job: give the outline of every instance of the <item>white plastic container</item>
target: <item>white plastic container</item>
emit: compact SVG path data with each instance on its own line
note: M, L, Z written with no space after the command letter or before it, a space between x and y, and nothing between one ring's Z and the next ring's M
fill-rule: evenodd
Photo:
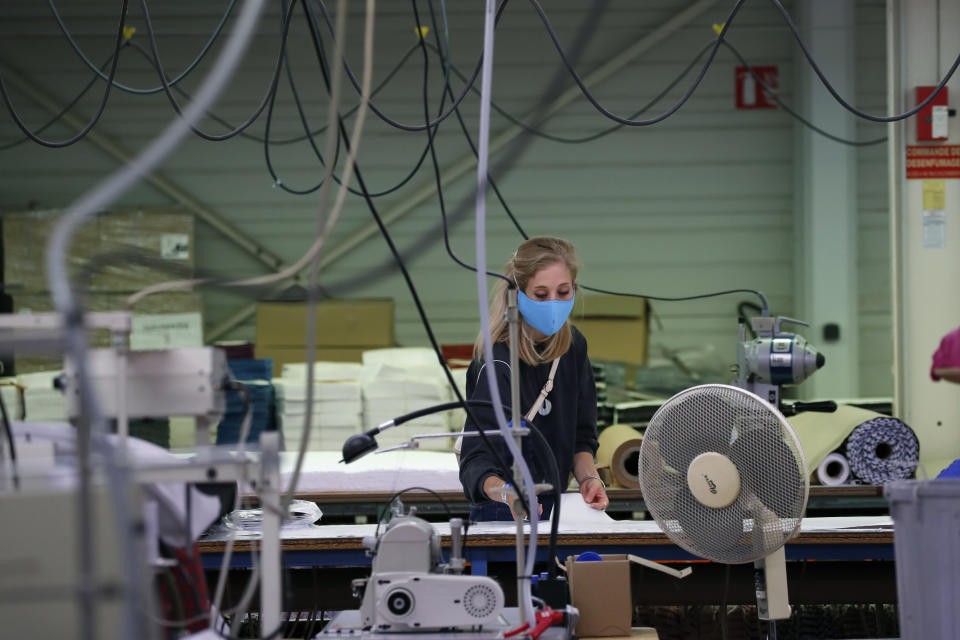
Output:
M894 522L896 570L901 640L960 639L960 533L960 479L939 479L935 480L901 480L887 484L884 490Z

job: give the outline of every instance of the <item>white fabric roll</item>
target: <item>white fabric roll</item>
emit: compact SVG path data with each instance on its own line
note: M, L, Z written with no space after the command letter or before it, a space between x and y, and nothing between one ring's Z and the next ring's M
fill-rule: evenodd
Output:
M850 466L846 457L840 453L834 452L826 456L817 469L817 478L822 485L829 486L836 486L846 484L850 478Z

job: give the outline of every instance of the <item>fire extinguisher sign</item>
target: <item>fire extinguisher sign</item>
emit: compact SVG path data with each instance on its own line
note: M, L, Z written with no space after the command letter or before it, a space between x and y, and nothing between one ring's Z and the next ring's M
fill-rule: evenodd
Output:
M753 73L745 66L737 66L735 70L735 103L737 109L769 109L776 108L776 103L772 96L765 91L758 79L771 90L776 91L778 87L778 66L752 66Z

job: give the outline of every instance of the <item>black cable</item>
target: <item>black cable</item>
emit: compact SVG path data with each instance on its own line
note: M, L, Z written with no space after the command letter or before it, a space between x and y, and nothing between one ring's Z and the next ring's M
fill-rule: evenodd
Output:
M145 95L158 93L164 89L161 85L150 89L139 89L123 85L105 74L89 60L71 35L56 7L53 0L48 0L48 5L61 31L74 51L89 68L94 71L96 77L109 82L118 89L128 93ZM219 36L235 5L238 0L231 0L213 33L196 58L182 72L169 82L170 86L176 85L194 70L203 59Z
M272 91L269 101L263 139L263 146L265 162L269 173L275 185L285 191L294 195L307 195L318 190L323 185L323 177L314 186L303 189L298 189L287 186L278 176L273 166L270 153L270 131L273 119L276 91ZM319 160L322 166L326 166L324 159L310 131L293 77L289 59L284 45L281 56L290 88L293 96L302 125L307 134L307 139L314 153ZM338 161L341 147L339 134L336 140L336 147L332 164L335 168ZM283 13L287 12L286 0L282 0L281 6ZM295 2L290 5L290 12L292 12Z
M686 92L675 104L662 114L649 119L637 120L619 117L608 110L599 103L586 86L568 59L559 40L542 7L537 0L529 0L543 23L550 38L553 42L561 59L586 99L604 116L618 123L629 126L647 126L661 122L672 115L683 106L696 90L711 65L722 42L733 21L743 4L746 0L738 0L725 21L715 41L712 51L694 81Z
M63 118L66 113L73 109L86 94L98 81L98 76L94 75L81 91L62 109L46 123L35 130L34 133L39 134ZM9 150L31 139L27 136L21 138L7 143L0 144L0 151ZM112 53L101 66L101 69L108 66L116 55ZM129 45L131 41L127 40L121 44L121 50Z
M845 145L857 147L871 146L883 143L889 140L887 136L865 141L848 140L834 135L815 125L795 111L781 100L774 89L767 85L762 78L733 45L724 39L723 43L747 70L765 93L789 115L813 131L831 140Z
M450 116L456 109L470 91L470 88L476 80L482 67L482 53L470 81L465 89L453 102L450 109L431 121L423 125L410 125L396 121L384 114L371 100L368 104L371 110L384 122L396 128L407 131L420 131L435 126ZM334 33L332 22L323 0L316 0L332 37ZM357 91L361 91L360 83L344 59L344 68L347 76ZM498 22L509 0L502 0L496 12L495 24Z
M218 135L207 134L195 126L191 125L191 130L198 136L209 141L218 142L226 140L238 135L257 120L266 107L271 95L276 91L280 73L280 69L293 12L292 7L284 18L279 51L272 75L270 84L259 105L251 116L242 124L227 133ZM166 78L166 73L161 65L156 38L146 0L140 0L154 67L157 72L163 87L164 93L177 115L182 117L182 110L172 93L170 85Z
M316 185L303 189L296 189L286 186L274 169L269 148L273 142L269 140L269 133L272 122L274 96L270 102L263 141L265 158L268 170L276 186L293 195L306 195L314 192L322 186L322 178ZM299 140L308 140L312 149L322 166L326 166L325 161L314 139L314 133L310 130L306 115L295 84L288 58L285 55L285 64L288 81L305 134ZM414 166L408 174L396 184L383 190L371 193L371 197L380 197L391 194L406 185L418 172L426 156L427 150L426 145ZM398 71L419 45L414 45L401 59L400 63L385 77L371 93L371 97L385 87L387 83ZM340 150L340 136L337 140L336 154L333 161L334 167L338 161ZM355 195L363 195L360 191L348 186L346 190ZM336 184L341 184L340 176L331 173ZM305 0L302 0L305 12L311 11ZM345 113L344 117L354 112L357 106ZM328 124L317 130L323 132L327 130Z
M725 564L725 569L724 584L722 592L720 615L720 624L721 640L728 640L728 618L727 607L731 569L731 564Z
M556 556L556 552L561 496L561 479L557 462L552 449L546 439L536 426L531 423L531 430L539 436L545 449L544 455L547 459L554 472L554 506L551 515L551 529L548 552L550 572L551 576L555 576L556 567L552 560ZM448 228L438 163L433 142L433 130L427 127L428 142L435 174L440 207L443 221L444 239L447 251L453 261L466 269L476 272L477 268L462 261L454 254L449 243ZM424 59L423 99L425 118L429 123L428 93L427 95L429 59L422 35L419 39ZM428 0L432 25L438 44L437 48L442 60L446 59L440 48L439 35L432 0ZM423 33L415 0L411 0L418 34ZM487 275L499 277L505 280L510 288L514 288L515 284L503 274L486 271ZM453 95L449 83L449 73L444 73L444 98L447 92ZM462 124L462 119L458 109L456 109L457 118ZM481 425L475 422L477 429L482 429ZM478 401L470 400L467 403L473 403ZM500 410L506 410L502 405ZM443 102L441 99L441 112Z
M487 183L493 190L508 216L524 238L529 238L524 231L508 206L492 174L488 170ZM477 148L463 118L459 108L456 108L455 114L461 130L471 150L475 157L479 157L479 153ZM441 210L443 217L443 230L445 239L447 235L447 222L445 211ZM446 84L446 90L452 99L453 93L448 81ZM432 10L432 3L429 4ZM444 63L446 66L446 59Z
M554 505L551 514L551 526L548 550L548 564L550 577L556 577L558 566L554 560L557 556L556 552L560 513L561 497L564 488L555 453L546 438L536 425L531 420L529 424L530 430L540 438L544 453L542 457L546 458L553 472L554 478L553 487Z
M384 88L389 81L396 75L410 56L417 50L418 45L414 44L401 58L397 64L372 91L371 95L375 95ZM307 140L309 136L319 135L327 131L328 125L323 125L317 129L295 137L269 140L269 144L276 146L288 145ZM153 61L150 53L137 43L127 39L123 46L129 46L140 54L152 65ZM206 116L230 130L237 128L235 125L213 112L208 110ZM266 141L264 137L243 131L237 136L262 144ZM171 88L184 98L192 100L192 95L178 85L171 84ZM351 116L358 108L357 104L344 112L343 117Z
M445 249L452 260L461 267L473 272L477 271L476 267L465 262L455 255L450 244L445 204L443 195L441 174L434 144L434 134L439 128L439 124L434 128L427 126L426 130L428 140L427 145L431 158L437 189L437 194L443 225L443 234ZM417 0L411 0L418 36L418 41L423 54L423 105L425 121L429 123L430 119L428 90L429 70L429 55L424 42L422 27L416 4ZM486 275L504 280L511 289L517 288L512 279L500 273L487 270ZM444 100L449 89L449 76L444 74L444 91L441 96L440 111L442 112ZM434 18L433 27L437 39L439 36ZM431 2L431 16L434 16ZM459 108L456 112L459 118ZM445 59L441 53L441 60Z
M623 128L624 124L616 124L595 133L578 137L565 137L545 132L517 118L501 107L495 102L491 101L491 108L510 122L520 127L531 134L544 139L565 144L582 144L597 140ZM712 40L703 46L699 52L677 76L659 93L642 107L634 112L628 118L632 119L647 111L668 94L694 67L707 51L716 44ZM462 81L466 82L467 78L456 66L451 64L451 69ZM443 55L435 45L428 45L439 54ZM470 89L479 95L479 89L471 85Z
M383 522L383 518L390 509L393 503L404 494L413 491L421 491L429 493L440 502L449 518L452 519L453 515L446 501L435 490L420 486L412 486L398 491L393 494L385 505L381 510L378 516L377 526L375 530L375 538L379 538L379 532L380 526Z
M359 167L354 159L354 172L368 207L403 276L430 342L450 385L459 401L464 404L464 409L474 424L481 424L467 404L446 363L412 279L401 257L368 192ZM324 51L320 41L320 30L311 13L311 27L310 32L325 84L329 87L329 78ZM502 457L482 429L478 429L478 434L499 465L504 475L512 480L516 488L524 486L514 479ZM345 144L349 150L350 142L342 118L338 118L337 123ZM526 498L520 496L521 506L528 506Z
M376 555L379 549L380 536L379 531L383 518L390 509L393 503L401 496L406 493L417 490L426 492L430 494L441 503L446 513L449 521L453 519L453 515L446 502L436 491L422 486L413 486L401 490L393 494L378 515L377 525L375 531L374 537L376 540L376 546L372 554ZM443 563L443 559L441 555L440 561Z
M495 406L492 402L487 400L472 400L460 401L455 401L438 404L416 410L395 418L392 420L393 426L397 426L424 416L444 411L463 408L466 406L491 407ZM504 410L509 410L509 406L503 405ZM474 422L479 430L480 426L479 423Z
M51 141L40 138L27 127L16 111L11 101L0 73L0 94L14 122L29 139L45 147L52 148L62 148L72 145L84 138L98 122L104 111L109 97L112 84L112 80L115 76L118 64L120 50L124 41L124 26L128 5L128 0L123 0L110 71L110 82L106 86L99 106L96 113L84 128L73 137L63 141Z
M842 107L857 116L871 121L885 123L899 121L916 114L929 104L940 92L946 85L960 64L960 56L959 54L942 80L930 95L913 108L901 114L890 116L876 116L860 111L845 101L828 81L806 47L791 17L779 0L771 0L774 6L778 9L812 69L827 90Z
M865 141L853 141L836 136L817 126L802 116L779 98L775 90L765 83L762 78L726 38L722 44L727 47L754 78L764 91L790 116L817 133L829 139L842 144L860 147L876 145L887 141L887 136ZM531 134L544 139L563 144L581 144L595 141L623 128L624 124L616 124L592 134L576 137L568 137L560 136L543 131L521 120L504 109L495 102L491 102L491 107L505 119ZM642 107L627 117L632 119L647 111L666 96L694 67L707 51L714 46L715 40L710 40L676 77L662 90ZM450 69L465 83L468 79L456 66L451 64ZM434 52L443 55L437 46L427 44ZM479 93L479 89L471 85L472 92Z
M749 322L745 308L753 309L755 313L762 313L762 309L757 305L748 301L742 301L737 304L737 311L738 317L744 321L744 325L754 339L758 336Z
M271 632L262 636L260 640L272 640L275 638L282 638L286 622L282 620L277 627ZM227 635L216 629L211 628L208 630L223 640L240 640L242 625L238 628L238 632L236 636L231 634Z
M12 466L12 479L14 488L18 490L20 489L19 473L17 467L18 462L12 426L2 395L0 393L0 414L2 414L4 429L10 450L10 454Z
M683 301L739 293L750 293L759 297L763 303L764 310L768 308L765 296L759 291L751 289L737 289L683 297L664 297L613 291L597 288L586 285L577 285L581 288L599 293L618 296L644 298L661 301ZM493 179L488 176L489 181L501 205L524 240L528 240L529 236L522 227L503 196ZM474 155L478 153L458 110L455 111L460 122L463 132ZM443 215L443 229L445 241L447 240L447 221L441 198L441 211ZM717 44L714 44L714 55L716 52ZM439 180L438 182L438 194L439 192ZM475 269L462 264L468 268Z
M750 293L755 295L761 299L764 311L769 309L765 296L760 291L751 289L736 289L720 291L688 296L674 297L652 296L653 295L623 292L618 292L590 286L577 284L577 286L584 289L598 293L626 297L646 298L652 300L673 302L678 301L686 301L734 294L737 293Z

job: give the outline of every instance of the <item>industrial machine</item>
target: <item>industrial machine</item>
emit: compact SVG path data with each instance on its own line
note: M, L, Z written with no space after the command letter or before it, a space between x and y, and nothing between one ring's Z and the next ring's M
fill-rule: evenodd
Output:
M808 326L805 322L785 317L760 316L751 318L749 322L755 337L747 341L745 320L741 321L737 354L736 377L734 384L763 398L773 406L780 408L781 392L780 387L784 385L797 385L824 366L825 358L800 335L783 331L781 327L785 323ZM814 407L804 407L797 410L810 410Z
M381 535L364 539L364 544L373 558L370 578L353 581L354 594L362 598L360 617L363 628L375 631L424 631L444 629L471 629L498 624L504 605L504 594L499 584L489 577L461 575L464 565L462 554L462 519L451 519L452 548L448 562L442 560L439 536L432 525L415 515L415 508L404 516L400 505L397 517L393 518Z

